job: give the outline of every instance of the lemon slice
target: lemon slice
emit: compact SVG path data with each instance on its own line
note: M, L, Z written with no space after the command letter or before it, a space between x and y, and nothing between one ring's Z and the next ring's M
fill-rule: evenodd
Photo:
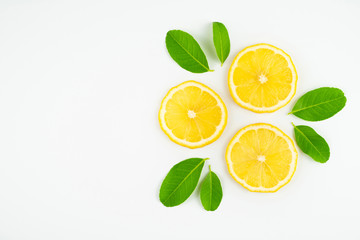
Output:
M227 118L227 111L225 105L219 96L213 90L201 83L194 81L187 81L171 89L170 90L162 101L159 113L159 120L161 128L170 139L176 143L189 148L198 148L211 143L218 139L226 126Z
M290 181L295 171L297 162L298 155L293 142L286 134L276 127L269 124L261 123L249 125L243 128L233 137L228 146L226 152L226 159L229 171L232 177L245 188L251 191L258 192L275 192Z
M297 73L294 65L289 55L280 49L268 44L258 44L246 48L238 53L233 62L230 68L228 78L228 83L231 94L236 103L249 110L260 113L267 112L273 112L286 105L293 97L296 91Z

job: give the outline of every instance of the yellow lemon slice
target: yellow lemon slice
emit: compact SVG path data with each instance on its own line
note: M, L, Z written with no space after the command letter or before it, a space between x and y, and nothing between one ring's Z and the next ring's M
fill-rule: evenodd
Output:
M260 113L267 112L273 112L286 105L293 97L296 91L297 73L294 65L289 55L282 50L269 44L258 44L246 48L238 53L233 62L230 68L228 78L228 83L231 94L236 103L249 110Z
M195 81L187 81L169 90L162 102L159 113L159 120L161 128L170 139L176 143L189 148L198 148L211 143L218 139L226 126L227 118L227 111L225 105L218 94L205 85Z
M290 181L295 171L297 162L298 155L293 142L286 134L276 127L269 124L261 123L249 125L243 128L233 137L228 146L226 152L226 159L229 171L232 177L245 188L251 191L258 192L275 192Z

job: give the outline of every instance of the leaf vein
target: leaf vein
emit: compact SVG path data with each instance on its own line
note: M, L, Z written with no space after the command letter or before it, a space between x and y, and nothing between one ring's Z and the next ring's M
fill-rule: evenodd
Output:
M207 159L202 159L202 160L196 167L192 169L188 175L186 175L186 176L174 190L173 190L171 194L170 193L166 200L164 200L164 203L166 203L170 198L180 187L193 172Z
M169 34L174 41L190 56L205 69L208 71L211 70L204 65L198 60L188 51L187 50L187 49L180 44L172 35L173 34Z
M344 96L343 96L330 100L316 104L312 105L302 108L291 111L289 114L292 114L297 112L306 110L307 109L322 105L323 104L324 104L336 101L340 99L344 98Z
M326 159L326 155L325 157L317 148L304 133L295 126L295 128L300 134L301 132L301 134L311 145L324 159Z

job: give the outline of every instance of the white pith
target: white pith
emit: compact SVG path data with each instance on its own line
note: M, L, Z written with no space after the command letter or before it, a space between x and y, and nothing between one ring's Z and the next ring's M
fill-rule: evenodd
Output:
M227 114L225 105L219 96L215 93L209 88L197 82L193 81L188 81L177 86L171 89L163 100L160 111L159 116L163 129L169 136L172 139L179 143L179 144L194 148L205 145L221 134L224 129L226 122ZM203 91L205 91L215 98L221 110L222 118L213 135L208 138L204 138L197 142L190 142L180 138L176 137L168 127L165 120L166 107L167 103L177 91L178 91L190 86L194 86L199 88ZM197 114L191 110L194 114ZM189 111L188 114L189 117Z
M289 182L290 179L294 173L296 168L297 158L297 152L295 148L291 139L286 135L276 128L270 125L266 124L258 124L254 125L250 125L241 129L233 138L227 148L226 155L226 159L231 175L240 183L248 189L252 191L261 192L273 192L277 190ZM276 133L275 134L283 138L288 144L289 148L292 153L292 159L288 175L283 180L279 181L277 185L271 188L266 188L262 186L258 187L254 187L247 184L246 181L238 177L236 173L234 172L233 165L231 161L231 152L234 146L239 140L242 135L246 132L250 130L257 130L262 128L272 130Z
M257 155L257 160L261 162L265 162L266 161L266 157L263 155L259 155L258 157Z
M190 110L188 110L188 117L191 118L195 118L196 117L196 113L194 111Z
M262 73L259 77L260 84L261 82L262 84L268 81L268 78L263 74Z
M232 64L229 71L229 85L230 91L232 95L236 102L245 107L252 110L260 112L271 112L276 110L286 105L293 96L295 92L296 86L297 74L292 61L290 57L282 50L272 46L265 44L260 44L255 46L249 47L244 50L239 54L237 55L233 61L233 63L237 62L243 55L251 51L255 51L260 48L269 49L282 56L287 60L289 69L291 70L293 78L291 85L291 91L285 99L280 101L275 105L271 107L256 107L252 105L241 100L237 94L236 91L237 86L234 84L233 79L234 68L238 67L236 64ZM259 80L261 82L260 77Z

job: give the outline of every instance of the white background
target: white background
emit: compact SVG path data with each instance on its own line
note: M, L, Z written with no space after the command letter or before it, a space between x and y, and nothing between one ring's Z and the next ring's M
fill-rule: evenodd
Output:
M328 1L187 1L59 1L1 0L0 5L0 240L120 239L359 239L360 195L359 113L360 99L360 2L356 0ZM331 148L331 159L325 164L319 164L300 152L297 170L291 182L275 194L251 193L235 182L228 173L224 157L226 145L239 128L255 122L273 123L293 138L292 122L311 126L326 139ZM269 43L284 49L293 59L299 75L298 88L293 101L281 110L270 114L256 114L241 108L232 99L227 88L227 72L236 53L247 46L262 42ZM192 150L176 145L161 131L157 117L160 102L170 88L189 79L200 81L218 92L228 108L229 118L225 131L215 143L199 149ZM209 157L212 168L222 180L224 197L219 209L214 212L206 212L201 206L198 189L182 206L165 208L158 199L159 187L168 170L176 163L189 157ZM322 86L340 87L348 98L347 106L333 118L320 122L306 122L287 114L298 98L307 91ZM182 69L170 58L165 47L165 35L169 29L181 29L190 33L198 40L206 54L213 73L193 74ZM231 40L231 54L221 68L212 43L211 21L221 21L227 26Z

